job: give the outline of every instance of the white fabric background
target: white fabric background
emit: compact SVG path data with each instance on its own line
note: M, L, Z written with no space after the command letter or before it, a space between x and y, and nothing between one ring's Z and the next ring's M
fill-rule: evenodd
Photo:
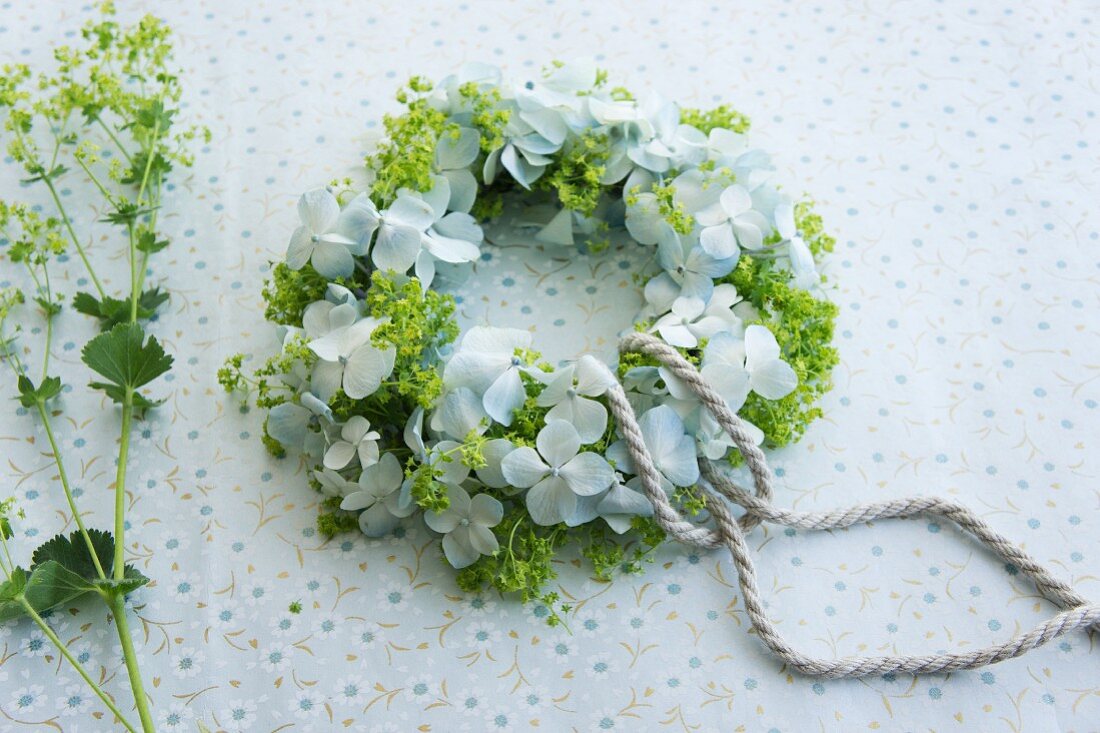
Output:
M223 730L555 730L1100 730L1100 652L1085 634L1072 634L1031 655L978 673L823 682L786 673L750 633L728 559L669 546L645 575L599 585L568 561L561 565L560 590L577 603L568 633L547 628L514 599L462 597L423 526L392 542L348 537L325 543L312 532L316 502L295 462L271 460L259 445L261 414L240 411L216 386L213 375L225 356L240 349L263 357L276 345L258 295L269 264L285 250L298 193L352 170L400 81L414 73L439 78L464 61L491 61L525 77L550 60L594 53L614 78L697 106L729 102L753 117L753 139L774 154L782 181L815 197L839 243L826 268L835 279L842 361L822 419L800 444L773 457L781 479L778 503L806 510L917 493L947 494L965 502L1091 598L1100 598L1098 285L1097 8L1087 3L947 3L410 2L364 3L203 0L154 6L177 29L189 109L213 128L214 140L169 200L164 221L174 245L152 265L173 298L154 328L177 358L166 406L140 426L132 472L130 548L135 562L157 582L133 599L146 675L164 730L194 729L194 717ZM953 528L916 519L819 535L758 529L750 538L759 555L762 587L782 632L815 655L961 650L1004 638L1052 613L1051 605ZM462 293L465 321L525 322L553 356L606 348L635 294L613 254L556 273L501 256L482 273L483 291ZM0 628L0 730L107 731L106 721L65 712L78 680L24 623ZM55 353L70 385L61 429L94 525L108 525L116 415L81 386L88 376L77 356L90 326L67 313ZM10 402L0 409L3 491L19 495L27 512L25 549L68 520L36 423ZM57 0L0 4L0 57L37 63L90 12ZM82 603L51 618L123 700L127 697L104 615ZM111 286L123 286L120 242L105 232L92 246L117 267ZM0 183L4 195L38 196L19 188L9 160ZM80 216L92 218L75 180L70 195ZM81 274L74 261L63 289L74 292ZM287 604L300 598L306 610L292 617ZM120 3L130 16L143 4Z

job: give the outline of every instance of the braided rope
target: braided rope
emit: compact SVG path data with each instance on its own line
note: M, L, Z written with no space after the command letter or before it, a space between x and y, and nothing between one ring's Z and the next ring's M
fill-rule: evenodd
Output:
M771 504L773 477L764 455L722 397L710 387L700 373L673 348L648 333L631 333L621 339L621 351L642 353L655 358L693 391L732 439L752 475L755 492L751 494L721 473L711 461L699 460L703 479L699 482L715 525L713 529L687 522L670 503L622 385L616 380L606 395L659 525L673 538L686 544L711 549L727 547L731 554L748 614L763 643L792 667L805 674L834 678L901 672L919 674L978 668L1019 656L1073 630L1100 629L1100 605L1089 602L963 505L935 497L919 497L864 504L825 512L793 512ZM1065 610L1026 632L1001 643L962 653L819 659L798 652L784 640L765 612L745 534L763 521L810 530L841 528L878 519L909 517L918 514L932 514L948 519L979 539L1004 561L1012 564L1033 581L1043 595ZM746 511L736 520L719 494Z

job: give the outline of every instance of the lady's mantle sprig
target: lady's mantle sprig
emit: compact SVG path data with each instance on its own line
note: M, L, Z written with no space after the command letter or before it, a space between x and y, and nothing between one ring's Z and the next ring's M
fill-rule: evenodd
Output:
M599 250L619 231L652 251L657 270L643 273L645 302L635 327L655 333L700 367L734 410L752 423L760 442L780 446L796 438L819 413L815 400L829 387L835 307L824 299L816 259L833 246L808 202L794 202L771 183L769 156L747 144L748 118L728 108L685 110L653 94L640 101L624 89L608 89L605 74L588 65L556 65L523 84L504 84L497 69L479 64L434 84L415 77L398 96L406 112L384 118L387 137L366 162L373 182L365 192L336 187L308 192L299 202L300 225L265 291L268 317L279 324L284 349L249 377L238 354L221 373L226 388L250 390L269 412L265 432L274 451L303 453L324 496L320 528L330 534L356 526L376 537L418 516L443 537L443 551L465 589L491 586L553 603L551 559L566 542L577 541L602 578L618 567L634 571L662 537L607 407L606 389L621 378L639 415L641 431L670 497L703 520L706 506L694 492L700 457L738 461L731 441L683 384L646 356L622 355L616 374L591 356L555 368L541 361L528 331L477 326L458 338L451 301L438 286L467 272L482 250L481 223L508 208L520 210L539 246Z
M163 401L146 396L145 389L171 368L172 358L143 326L169 298L159 285L146 287L149 257L169 246L156 224L168 178L176 168L191 165L190 143L209 134L199 128L184 128L176 123L181 87L171 63L172 49L168 27L150 15L127 27L118 23L111 2L100 4L101 17L82 28L82 46L55 48L53 70L35 73L27 65L8 65L0 79L0 105L9 156L27 173L23 183L40 185L51 201L52 214L44 217L25 204L0 202L0 250L31 294L13 289L0 293L0 358L10 368L20 404L42 421L62 491L77 532L51 539L34 550L27 570L14 563L10 550L12 508L0 504L0 541L3 545L0 619L28 616L54 644L125 729L138 730L41 617L46 611L85 595L100 599L111 611L142 731L153 730L152 714L129 627L126 597L150 581L125 562L128 459L132 422ZM93 292L74 292L72 309L96 320L102 331L81 350L82 363L96 375L89 386L120 407L121 425L114 486L114 525L111 533L86 527L66 471L66 459L53 429L60 409L54 399L66 388L50 359L55 323L64 311L65 300L55 288L54 260L71 249L78 254ZM109 293L98 273L95 253L88 250L78 228L89 223L78 221L64 203L69 187L83 188L107 223L118 227L129 269L128 286L119 294ZM20 326L37 317L29 312L11 316L26 303L34 303L45 328L30 329L35 339L27 339ZM37 353L41 368L32 370L27 360Z

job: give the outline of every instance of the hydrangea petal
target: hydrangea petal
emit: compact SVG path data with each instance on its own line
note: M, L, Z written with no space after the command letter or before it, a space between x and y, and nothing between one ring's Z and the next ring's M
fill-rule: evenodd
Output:
M612 515L628 515L651 516L654 508L645 495L621 483L614 483L598 504L597 510L601 516Z
M341 387L344 369L343 365L336 361L319 361L314 365L311 375L310 384L317 397L327 403Z
M340 508L346 511L358 511L374 505L379 499L369 492L364 490L360 490L347 495L341 502Z
M398 489L402 482L404 475L400 464L393 453L385 453L378 462L364 469L359 479L359 485L365 490L369 491L377 497L383 497Z
M309 260L313 252L314 246L311 233L306 226L301 226L294 230L289 243L286 256L286 265L293 270L300 270Z
M476 562L480 554L470 543L468 531L462 532L455 530L445 535L442 542L444 554L449 564L458 569L464 568Z
M747 366L751 372L759 364L780 358L780 348L774 335L766 326L755 324L747 327L744 336Z
M483 399L483 403L485 410L491 418L502 425L509 426L513 418L513 412L521 406L526 399L526 394L518 368L509 368L499 376L485 392Z
M742 216L732 222L732 232L736 234L736 241L743 247L750 250L759 250L763 245L763 233L761 229L757 224L746 220L749 218Z
M549 473L550 468L533 448L524 446L516 449L503 458L501 465L501 472L503 476L511 485L522 489L532 487Z
M511 356L499 352L495 353L463 348L452 356L444 369L443 381L446 388L468 387L477 392L484 392L502 372L511 366Z
M299 405L288 402L276 406L270 410L267 417L266 428L268 434L287 448L295 449L301 446L305 439L311 414L309 410Z
M305 309L302 316L303 328L308 338L314 339L324 335L330 330L330 313L336 305L327 301L316 301L309 304Z
M367 244L380 224L380 215L373 202L366 193L355 196L342 210L335 224L335 231L339 234L360 245L354 253L360 255L365 254Z
M542 428L536 438L536 446L539 453L550 466L557 468L562 466L576 455L581 445L581 439L574 427L564 420L548 420L546 426Z
M574 512L577 502L577 497L561 477L548 476L531 488L526 497L526 504L532 520L538 525L547 526L560 523Z
M464 168L456 170L447 170L443 172L450 185L450 197L448 208L454 212L469 212L476 200L478 189L476 178L471 171Z
M560 469L560 474L573 492L580 496L591 496L599 493L608 488L614 480L614 471L604 458L596 453L588 452L577 455Z
M723 223L722 225L710 226L701 230L699 239L701 248L715 259L725 259L733 256L738 253L738 239L735 235L733 229Z
M490 555L497 551L499 547L499 543L495 535L488 527L478 522L478 524L472 524L467 528L468 536L468 540L470 544L476 552L482 555Z
M447 393L432 420L432 427L457 440L464 440L471 431L482 429L488 417L482 405L482 401L471 389L463 387L451 391Z
M602 395L615 383L615 377L606 366L590 354L585 354L577 361L576 372L577 392L591 398Z
M502 460L515 449L512 443L506 439L499 438L487 441L482 448L482 455L485 460L486 465L476 469L477 478L488 487L501 489L509 486L509 482L505 477L502 470Z
M412 195L405 194L399 196L384 213L384 220L392 223L415 228L419 233L425 230L436 220L432 207L427 201Z
M318 188L305 193L300 198L297 205L298 214L303 225L312 233L320 234L326 232L335 222L340 212L339 204L336 198L328 189Z
M344 277L351 274L354 270L354 259L347 245L327 242L317 242L313 249L310 261L316 271L321 275L327 278L333 278Z
M469 518L471 522L487 527L495 526L503 519L503 506L500 501L486 493L479 493L471 499L469 510Z
M338 441L329 446L325 453L323 460L323 465L327 468L334 470L339 470L345 468L357 454L356 447L350 443L343 441Z
M380 270L404 273L415 263L417 256L420 251L422 235L421 231L411 226L399 225L395 226L387 224L382 227L377 238L371 254L372 260Z
M535 236L536 241L549 244L564 246L570 246L574 245L573 228L573 212L568 209L561 209Z
M568 399L558 404L547 413L547 420L558 419L565 419L572 424L584 444L594 443L602 436L607 427L608 414L606 409L600 402L584 397L577 396Z
M374 393L380 387L382 380L389 376L393 369L396 351L392 347L382 350L368 344L355 349L347 359L344 371L343 384L345 393L352 399L360 399Z
M752 389L766 399L777 400L791 393L798 386L798 378L792 367L781 359L775 359L757 365L751 372L750 381Z
M458 130L457 134L447 133L441 136L436 146L435 155L436 165L442 170L464 169L471 165L476 159L479 153L481 135L475 128L463 127Z
M687 486L693 484L698 479L699 471L691 438L686 435L683 421L670 406L661 405L646 412L639 421L647 446L662 473L677 486Z
M359 515L358 522L361 530L366 536L374 538L382 537L392 532L400 524L400 519L391 513L383 503L377 502Z
M425 511L423 516L425 523L428 527L434 531L444 534L454 531L460 524L461 518L459 514L449 509L439 512Z

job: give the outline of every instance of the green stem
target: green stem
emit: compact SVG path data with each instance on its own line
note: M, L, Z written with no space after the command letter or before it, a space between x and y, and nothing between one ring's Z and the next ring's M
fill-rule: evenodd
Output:
M66 212L55 187L48 175L43 175L43 180L50 192L52 198L73 243L101 299L106 296L106 292L94 271L83 246L80 241Z
M134 234L134 226L131 222L128 226L129 252L130 280L131 285L130 308L130 322L137 322L138 304L140 288L138 284L137 261L137 252Z
M93 183L100 192L108 205L114 205L114 198L110 191L106 188L88 165L78 157L75 159L77 163Z
M27 614L57 648L62 655L77 672L118 720L124 728L132 733L137 733L136 729L126 718L102 688L98 685L47 623L41 617L25 597L20 597L20 602Z
M46 432L58 471L65 496L76 524L83 538L98 574L101 579L106 579L106 575L89 534L83 522L82 516L76 505L75 498L72 493L61 452L52 429L51 417L43 400L38 400L36 404L37 410Z
M118 463L116 471L113 576L115 580L123 580L125 572L125 511L126 495L125 488L133 409L133 390L127 390L122 407L122 422ZM125 611L124 597L120 594L115 594L110 599L109 604L114 615L117 634L120 641L132 691L143 729L147 733L153 733L154 726L135 649L131 638Z
M122 410L122 423L120 439L120 446L116 471L114 521L114 540L113 576L117 581L124 578L125 556L124 534L125 530L125 510L126 496L125 489L133 407L133 390L128 390L125 395Z
M120 152L132 166L133 161L132 158L120 141L113 130L98 115L95 120L106 133L110 139L114 142Z
M50 354L50 344L53 332L53 315L47 315L46 322L45 346L44 350L41 381L47 379Z
M137 322L138 302L141 290L137 268L137 253L134 237L133 225L131 222L129 229L130 262L131 274L131 309L130 322ZM154 125L147 153L145 168L136 199L137 206L141 207L145 192L150 180L150 175L160 131L158 118ZM144 269L147 258L143 257L142 266L140 277L144 279ZM156 189L159 195L159 184Z
M110 605L121 645L131 687L142 728L145 733L156 733L151 711L141 675L126 616L124 596L120 593L115 593L111 598ZM116 552L122 543L116 543Z

